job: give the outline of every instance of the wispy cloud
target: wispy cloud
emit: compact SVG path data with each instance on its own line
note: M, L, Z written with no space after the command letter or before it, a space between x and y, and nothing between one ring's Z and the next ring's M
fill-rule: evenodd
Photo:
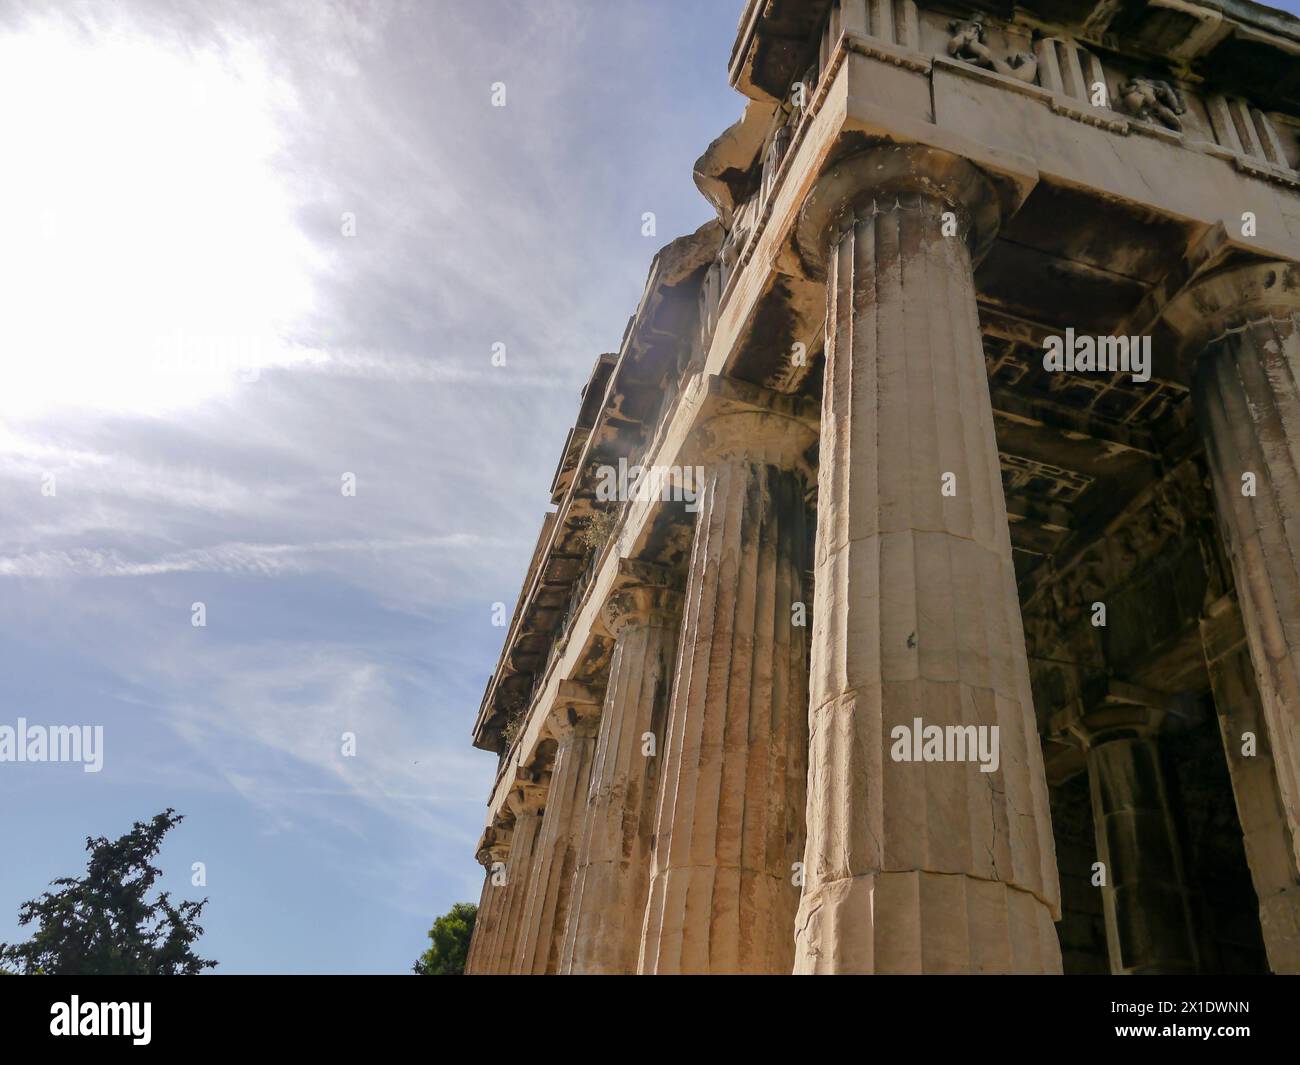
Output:
M395 540L379 539L290 544L227 543L175 553L148 562L129 562L116 552L90 549L74 549L56 552L40 552L9 558L0 557L0 576L25 577L139 577L178 573L207 573L272 576L290 573L298 574L311 571L323 556L446 549L480 551L490 548L515 546L509 541L494 542L468 534Z
M471 857L495 760L469 746L469 727L504 633L489 622L493 602L512 604L546 510L554 465L596 356L617 347L657 246L701 223L709 210L690 185L690 162L740 108L725 84L725 48L736 14L688 2L398 0L376 3L11 1L0 8L0 48L24 107L5 110L11 156L0 186L20 209L0 248L5 295L30 294L0 326L0 704L38 716L100 715L112 726L101 794L186 807L188 831L249 864L264 833L321 883L304 906L330 920L349 891L409 914L416 947L435 905L467 897L478 874ZM286 968L293 952L272 898L232 902L231 935L217 949L251 967ZM58 780L0 774L0 810L56 808L64 799ZM371 946L363 924L331 948L338 968ZM191 627L191 602L208 604L208 627ZM642 212L656 212L660 237L641 236ZM491 107L491 85L506 83L507 107ZM341 755L340 736L357 734L356 758ZM300 881L265 888L301 900ZM15 902L0 896L0 940ZM29 860L58 868L54 849Z

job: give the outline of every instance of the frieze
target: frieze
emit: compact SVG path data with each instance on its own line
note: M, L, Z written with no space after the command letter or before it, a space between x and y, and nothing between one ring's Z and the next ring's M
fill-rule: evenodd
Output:
M948 51L950 55L1027 83L1037 83L1038 59L1031 52L1018 52L1001 59L987 44L983 23L978 20L953 20L949 25L949 31L952 35L948 44Z
M1187 106L1179 90L1163 80L1145 77L1133 76L1119 86L1118 99L1129 114L1143 121L1157 120L1176 132L1183 132L1182 116L1187 113Z

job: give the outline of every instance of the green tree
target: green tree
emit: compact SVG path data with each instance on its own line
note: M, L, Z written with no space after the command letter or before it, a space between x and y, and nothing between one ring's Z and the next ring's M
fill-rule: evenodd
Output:
M437 918L428 933L431 944L414 965L414 972L420 975L463 975L471 937L477 914L477 906L470 903L455 903L447 913Z
M103 837L86 839L86 849L90 855L85 878L57 878L45 894L20 906L19 922L23 927L35 922L38 929L28 942L14 945L0 944L0 966L15 965L23 974L86 975L117 974L164 975L194 975L218 963L196 956L191 947L204 932L197 922L207 901L172 903L168 892L161 892L152 904L146 900L161 871L150 862L158 854L164 835L184 819L169 808L148 822L136 822L129 833L112 842Z

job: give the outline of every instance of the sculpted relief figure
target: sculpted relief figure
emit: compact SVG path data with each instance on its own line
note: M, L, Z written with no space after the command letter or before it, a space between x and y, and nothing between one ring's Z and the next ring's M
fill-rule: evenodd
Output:
M1186 112L1186 107L1179 93L1165 81L1135 76L1119 85L1119 99L1130 114L1140 119L1149 121L1154 117L1171 130L1182 132L1183 126L1179 116Z
M1029 52L1016 53L1005 60L997 58L987 44L983 24L975 20L953 20L949 25L950 39L948 47L949 55L1028 83L1034 83L1037 76L1037 58Z
M740 218L735 221L720 250L720 257L722 265L724 287L732 274L742 251L749 237L750 226L747 218Z

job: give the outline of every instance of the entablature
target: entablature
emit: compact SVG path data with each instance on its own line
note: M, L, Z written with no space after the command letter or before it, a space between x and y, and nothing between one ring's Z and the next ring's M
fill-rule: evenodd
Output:
M674 402L687 365L698 353L690 341L696 333L697 294L703 272L716 253L723 234L720 225L711 221L695 233L671 242L655 256L639 306L627 325L618 355L601 355L583 392L575 427L568 434L551 489L556 511L547 514L497 665L488 683L473 732L475 746L500 752L510 745L549 662L556 656L560 637L591 578L612 526L613 514L596 493L602 467L639 461Z
M1158 63L1189 78L1220 85L1294 111L1300 108L1300 21L1283 12L1242 0L1091 0L989 0L976 4L919 4L911 0L750 0L742 15L729 66L731 85L752 99L781 100L815 60L825 67L825 56L842 29L863 33L922 52L945 55L948 41L939 38L952 20L975 20L1030 44L1046 37L1076 41L1118 56ZM1009 62L1011 56L990 56L993 62Z

